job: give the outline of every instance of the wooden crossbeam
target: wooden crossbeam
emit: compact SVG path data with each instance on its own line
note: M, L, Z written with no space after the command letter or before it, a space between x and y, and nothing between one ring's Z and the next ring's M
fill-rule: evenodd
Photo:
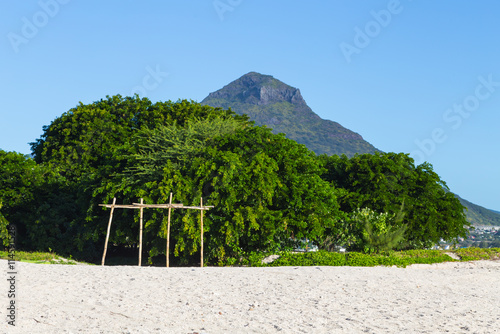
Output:
M215 207L213 206L202 206L198 207L194 206L184 206L179 208L184 209L189 209L206 210L210 210L208 209Z
M172 208L182 208L183 206L183 204L182 203L176 204L147 204L133 203L134 206L138 206L146 208L167 208L165 209Z
M193 209L201 211L201 218L200 216L201 224L201 267L203 267L203 211L213 208L215 206L203 206L203 200L200 198L200 206L185 206L181 203L172 204L172 194L171 192L169 204L144 204L142 197L140 203L134 203L127 205L123 205L116 204L116 198L114 198L112 204L98 204L102 207L111 208L104 250L102 260L102 265L104 265L110 232L114 209L116 208L129 209L140 209L140 224L139 247L139 266L141 266L142 258L142 243L143 221L143 208L169 209L168 216L167 238L166 261L166 266L169 267L169 248L170 226L170 221L171 209Z
M182 208L184 207L182 203L178 204L147 204L134 203L127 205L123 205L103 204L99 204L99 206L109 208L118 208L131 209L152 208L170 208L168 207L177 208Z
M153 208L157 208L166 209L170 208L177 209L187 209L208 210L215 207L213 206L185 206L181 203L175 204L150 204L132 203L131 205L105 204L99 204L99 206L109 208L119 208L130 209Z
M140 209L140 207L139 206L131 205L123 205L105 204L100 204L98 205L103 207L110 208L116 208L133 209Z

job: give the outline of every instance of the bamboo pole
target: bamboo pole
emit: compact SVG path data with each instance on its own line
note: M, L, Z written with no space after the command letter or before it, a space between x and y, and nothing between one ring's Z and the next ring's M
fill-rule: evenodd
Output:
M112 203L111 209L110 216L107 229L107 234L106 236L104 250L103 254L102 261L101 265L104 266L108 243L111 226L113 215L114 210L114 206L116 202L116 196L113 200L113 205Z
M139 208L141 207L145 208L149 208L168 209L169 207L174 208L185 208L182 203L174 204L147 204L133 203L133 208Z
M143 230L143 208L141 205L140 210L140 225L139 244L139 257L138 266L141 266L142 264L142 248ZM143 202L143 198L140 199L140 203L142 206Z
M201 265L199 266L203 267L204 266L203 261L203 201L201 196L200 198L200 202L201 202L200 206L202 209L200 210L201 216Z
M194 209L201 210L201 235L200 239L201 243L201 267L204 267L203 256L204 251L203 242L203 236L204 232L203 225L203 211L215 207L213 206L203 206L203 201L200 197L200 207L192 206L184 206L182 203L172 204L172 191L170 194L169 204L143 204L143 199L142 197L140 203L134 203L131 205L117 205L115 197L112 204L98 204L103 207L111 208L110 217L108 225L106 238L101 265L104 265L106 255L113 215L115 208L134 209L140 209L140 225L139 248L139 266L142 266L142 253L143 219L143 208L169 208L168 215L167 237L166 254L166 266L169 267L170 232L171 214L171 209Z
M138 205L120 205L104 204L100 204L98 205L104 207L108 208L112 208L112 207L116 208L133 209L138 209L141 207Z
M212 208L215 206L206 206L202 207L194 206L181 206L183 207L177 207L179 208L184 209L188 209L205 210L209 210L207 209ZM176 207L174 206L174 208L178 208Z
M172 205L172 192L170 192L169 206L168 211L168 216L167 235L166 254L166 267L169 267L169 256L170 238L170 224Z

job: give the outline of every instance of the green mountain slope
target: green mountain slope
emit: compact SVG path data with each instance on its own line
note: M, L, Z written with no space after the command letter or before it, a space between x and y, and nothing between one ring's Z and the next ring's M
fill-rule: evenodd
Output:
M455 194L455 195L466 208L467 206L467 220L474 225L479 226L490 226L488 225L496 226L500 226L500 213L492 210L487 209L483 207L470 202L466 200Z
M273 129L273 133L285 133L287 137L305 145L317 154L344 154L351 156L357 153L373 153L378 150L356 133L343 127L339 123L322 119L310 109L301 95L300 90L290 86L268 75L264 75L254 72L250 72L219 90L210 94L201 103L215 107L230 108L238 114L246 114L258 125L265 125Z

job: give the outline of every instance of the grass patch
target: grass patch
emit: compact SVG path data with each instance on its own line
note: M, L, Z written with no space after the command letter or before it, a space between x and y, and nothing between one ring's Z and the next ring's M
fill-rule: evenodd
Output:
M256 267L299 266L358 266L362 267L385 266L392 266L405 267L412 264L428 264L457 261L450 257L447 253L453 253L457 255L461 258L460 262L483 260L500 260L500 248L493 248L489 249L481 248L464 248L460 249L447 251L439 250L422 250L390 251L372 254L368 254L353 252L344 253L330 252L322 250L315 252L298 253L292 252L281 252L277 254L279 258L268 264L263 264L262 261L265 257L272 254L257 253L253 252L242 258L233 265L240 265ZM33 263L48 264L67 264L71 265L80 264L95 265L91 263L78 262L71 258L67 259L52 252L32 252L16 251L15 256L16 261ZM106 260L106 265L137 265L137 258L116 258L110 257L109 264ZM0 251L0 259L9 259L7 251Z
M453 252L461 257L462 262L463 261L487 260L496 260L500 259L500 248L462 248Z
M91 264L89 263L75 261L70 255L70 259L67 259L52 252L35 252L15 251L15 261L19 262L23 262L45 264L65 264L69 265L84 264ZM0 259L9 259L9 253L6 251L0 251Z
M488 249L472 248L470 249L462 249L450 251L434 250L421 250L393 251L371 254L367 254L354 252L342 253L338 253L321 250L317 252L300 253L286 252L279 253L279 258L272 262L267 264L262 264L262 260L267 254L259 254L253 253L244 261L246 265L253 266L355 266L365 267L382 266L393 266L404 267L414 264L428 264L458 261L446 254L452 252L461 257L461 262L477 260L495 260L500 259L500 248Z

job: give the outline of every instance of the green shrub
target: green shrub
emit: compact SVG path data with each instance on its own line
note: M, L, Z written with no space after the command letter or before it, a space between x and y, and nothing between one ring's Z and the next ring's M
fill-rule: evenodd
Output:
M266 256L255 253L251 254L247 263L251 266L357 266L362 267L385 266L392 266L405 267L412 264L429 264L456 261L443 251L437 250L421 250L395 251L387 251L379 253L368 254L357 252L340 253L322 250L315 252L300 253L286 252L281 252L278 259L269 264L262 264L261 261ZM494 258L500 256L500 249L489 251L484 251L483 253L475 252L483 255L474 257L476 259L485 259Z
M461 257L461 261L470 261L481 260L498 259L500 256L500 248L478 248L472 247L474 248L465 248L459 249L454 252Z
M26 262L44 264L58 264L75 265L79 263L84 264L89 264L91 263L80 262L76 261L70 254L69 259L66 259L59 255L53 252L34 252L16 251L15 253L14 260L20 262ZM0 259L11 259L9 256L9 252L5 251L0 251Z

